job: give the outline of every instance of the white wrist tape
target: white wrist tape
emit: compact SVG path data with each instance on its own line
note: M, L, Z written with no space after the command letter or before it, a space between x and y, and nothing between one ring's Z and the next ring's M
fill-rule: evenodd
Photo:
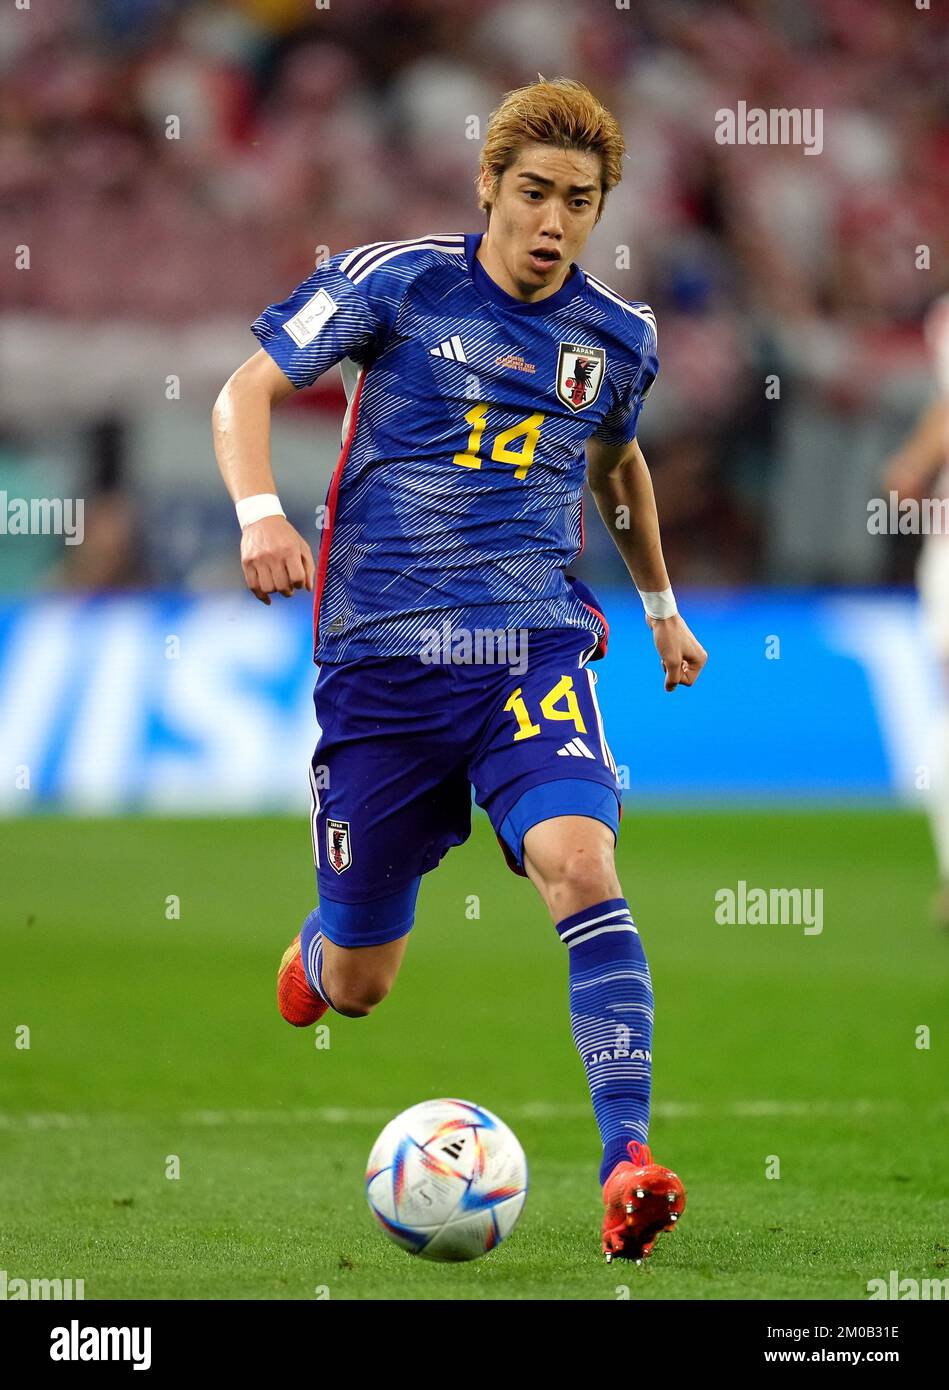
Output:
M669 587L662 591L639 591L647 616L656 619L664 619L674 616L678 612L672 588Z
M235 504L238 519L242 529L259 520L269 516L285 516L278 496L274 494L258 494L240 500Z

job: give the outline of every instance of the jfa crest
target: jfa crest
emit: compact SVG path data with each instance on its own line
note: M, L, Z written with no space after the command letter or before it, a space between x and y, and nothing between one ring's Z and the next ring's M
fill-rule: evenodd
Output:
M330 865L338 873L344 872L351 864L352 860L349 822L335 819L327 819L326 827L327 852Z
M603 348L560 342L557 373L557 395L562 402L574 411L579 411L593 404L598 397L605 374L606 354Z

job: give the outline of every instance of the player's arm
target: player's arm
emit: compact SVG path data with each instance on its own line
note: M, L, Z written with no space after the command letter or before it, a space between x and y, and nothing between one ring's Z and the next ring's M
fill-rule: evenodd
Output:
M949 452L949 403L943 397L934 401L922 415L912 433L899 451L888 460L884 476L884 487L898 492L901 496L920 497L926 487L943 466Z
M612 445L591 437L586 444L587 479L600 514L612 537L637 588L645 593L663 591L671 586L663 557L654 491L645 459L636 440L620 445ZM678 614L662 619L647 618L666 674L665 687L668 692L680 685L692 686L706 662L707 654Z
M368 352L389 327L394 308L384 280L376 288L376 276L362 275L363 287L359 290L344 269L356 253L343 252L318 266L286 299L265 309L250 327L262 347L237 370L224 387L214 407L212 425L218 465L234 502L276 492L270 461L270 420L273 407L295 390L307 389L318 377L345 358L364 363ZM247 586L267 605L270 593L279 592L288 597L298 588L313 589L315 568L309 545L282 515L266 515L242 526L241 559Z
M234 372L221 391L212 412L212 431L218 467L233 501L277 491L270 461L270 425L272 408L295 390L294 385L264 348L259 350ZM271 593L280 592L289 598L296 589L312 590L315 569L311 548L284 516L267 516L242 529L241 560L246 583L258 599L269 606Z

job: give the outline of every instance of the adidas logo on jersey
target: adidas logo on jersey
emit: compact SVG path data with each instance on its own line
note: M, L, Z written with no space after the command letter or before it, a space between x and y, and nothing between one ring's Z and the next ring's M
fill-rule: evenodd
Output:
M595 755L580 738L575 738L558 750L558 756L564 756L583 757L591 759L595 759Z
M430 355L439 356L462 363L468 363L459 335L453 335L449 340L445 340L436 347L430 349Z

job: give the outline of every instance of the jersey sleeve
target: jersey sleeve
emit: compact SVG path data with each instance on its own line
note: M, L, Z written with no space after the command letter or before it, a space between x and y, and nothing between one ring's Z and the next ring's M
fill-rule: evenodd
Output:
M616 385L614 403L592 436L606 444L618 446L629 443L635 438L642 406L658 374L657 336L654 315L643 306L640 321L644 329L638 350L630 355L630 369Z
M358 288L340 267L348 252L332 258L319 267L284 300L265 309L251 325L251 329L261 345L298 389L309 386L329 368L348 357L363 363L383 342L391 323L391 305L370 289Z

